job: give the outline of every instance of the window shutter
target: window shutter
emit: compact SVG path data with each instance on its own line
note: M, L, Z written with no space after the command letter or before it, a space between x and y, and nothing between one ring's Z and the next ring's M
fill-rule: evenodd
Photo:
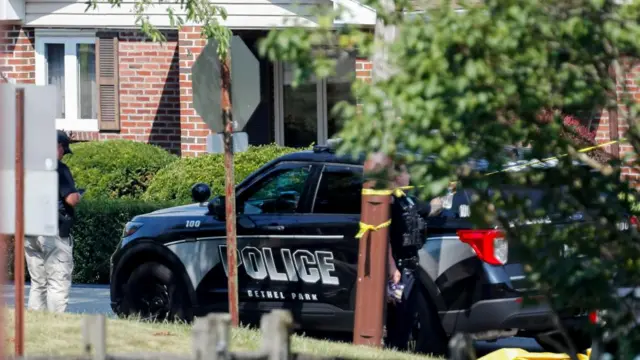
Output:
M96 56L98 95L98 118L100 130L120 130L119 86L118 59L118 39L117 34L111 34L107 35L99 35L97 39Z

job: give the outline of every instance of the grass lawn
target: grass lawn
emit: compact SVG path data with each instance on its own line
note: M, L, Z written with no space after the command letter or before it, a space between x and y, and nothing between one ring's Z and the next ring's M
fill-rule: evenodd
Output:
M107 318L107 353L128 353L151 352L173 353L191 355L191 325L166 323L154 324L131 320ZM82 353L81 322L82 314L55 314L25 310L25 355L78 355ZM356 346L350 344L324 341L293 335L293 351L319 355L340 356L356 359L393 359L403 360L434 359L425 356ZM261 344L261 334L256 330L242 328L232 331L232 350L257 350ZM5 308L4 317L7 341L5 341L7 354L14 354L14 308Z

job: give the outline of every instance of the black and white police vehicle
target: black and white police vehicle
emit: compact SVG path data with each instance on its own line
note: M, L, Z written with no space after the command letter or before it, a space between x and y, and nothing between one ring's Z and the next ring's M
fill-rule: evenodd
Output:
M341 158L327 147L318 146L311 150L288 154L269 162L237 185L237 216L238 302L241 322L254 323L265 313L273 309L289 309L299 329L306 330L349 333L353 331L358 251L358 242L355 237L359 227L364 159ZM471 333L478 340L493 340L514 335L535 337L545 346L540 336L553 328L546 306L524 307L522 301L527 286L523 268L517 260L508 256L510 243L497 229L473 230L468 218L467 193L457 190L451 207L437 216L428 219L428 236L420 252L419 287L420 295L411 347L417 352L434 352L433 344L446 344L449 336L457 332ZM210 198L208 186L200 184L192 189L195 204L169 208L134 217L126 224L121 241L111 259L111 306L115 313L121 315L137 314L158 319L179 317L187 320L211 312L228 312L224 197ZM590 339L575 332L575 341L582 349L590 346ZM566 320L584 320L588 315L568 310ZM534 189L527 196L536 197Z

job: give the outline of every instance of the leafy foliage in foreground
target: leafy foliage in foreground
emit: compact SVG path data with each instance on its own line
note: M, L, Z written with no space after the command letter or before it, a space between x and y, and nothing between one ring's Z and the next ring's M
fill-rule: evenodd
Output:
M373 8L382 23L396 26L398 35L387 56L394 70L388 78L376 78L376 83L356 83L353 88L359 106L342 103L331 109L344 120L341 152L354 154L380 151L395 157L402 151L413 178L424 198L442 194L452 180L475 192L472 217L478 227L501 225L509 237L524 245L519 255L530 277L555 310L570 308L602 309L619 316L608 317L600 330L616 331L621 351L617 358L632 358L640 353L640 327L626 327L632 313L615 294L618 287L640 284L640 243L636 228L623 234L616 226L631 209L631 179L621 179L624 166L638 167L635 158L624 163L616 159L593 158L578 151L579 143L562 120L568 114L612 111L620 100L620 113L628 125L627 139L636 154L640 149L640 128L638 124L638 106L628 94L626 80L617 84L609 71L613 69L621 80L640 57L640 1L588 0L559 1L501 0L473 1L472 7L461 1L464 12L453 11L452 1L422 2L431 4L425 15L406 16L401 10L413 10L413 1L396 0L389 7L380 0L362 0L363 4ZM313 73L318 79L335 73L335 60L330 59L343 50L371 58L380 40L368 31L349 26L333 27L336 11L322 9L317 28L281 28L270 31L260 50L271 59L294 62L293 86ZM530 145L533 157L543 159L562 153L555 170L515 172L499 177L484 176L463 164L472 157L484 158L496 166L501 160L504 145ZM489 188L522 183L549 189L541 207L531 208L527 199L490 196ZM509 226L510 221L549 216L568 216L582 212L589 222L547 230L542 223L519 228ZM198 8L201 0L182 1L189 20L201 20L206 35L218 39L224 31L219 29L211 7ZM152 33L143 15L146 1L138 0L137 12L144 32ZM602 174L598 177L573 163L579 160ZM435 156L436 161L426 162L423 156ZM575 359L572 346L566 351ZM559 251L566 246L574 252Z
M623 166L638 167L636 162L625 163L607 156L592 156L576 151L590 142L573 129L572 122L562 120L580 113L608 113L616 103L616 86L622 87L620 114L629 125L627 136L636 153L639 148L638 105L625 93L626 81L616 84L609 71L614 68L622 80L636 60L640 59L640 1L617 3L609 0L543 1L510 0L475 2L458 13L449 1L442 1L428 10L425 16L403 16L400 11L389 12L380 0L364 0L364 4L374 8L382 22L397 27L397 39L388 49L392 72L388 78L382 77L371 83L358 83L353 86L359 106L341 103L333 109L344 121L342 152L353 154L380 151L398 159L403 152L414 182L424 198L441 195L452 180L476 193L471 216L478 227L502 226L510 238L524 246L519 253L510 255L522 260L530 278L558 313L566 308L605 309L613 313L631 316L631 309L621 306L621 299L614 296L618 287L640 284L640 242L636 229L622 234L616 226L631 209L632 203L626 199L632 192L630 180L621 178ZM262 52L271 58L296 63L300 82L311 72L320 77L333 73L334 61L318 57L331 54L322 45L337 47L371 57L380 44L374 34L348 27L332 30L331 13L318 29L273 29L262 44ZM507 172L505 176L485 176L463 164L472 158L483 158L496 167L502 160L502 150L505 145L530 146L532 158L542 159L561 154L554 171ZM621 358L631 358L640 352L640 327L630 328L611 317L600 330L620 330ZM524 184L549 189L541 207L531 208L529 200L487 191L507 185ZM569 216L579 212L585 214L586 222L550 229L541 224L509 227L511 221L550 216ZM412 10L410 2L394 1L395 9ZM599 177L579 166L572 166L577 161L599 172ZM424 155L435 156L435 161L425 162ZM568 348L567 353L575 355L574 349ZM575 252L562 251L566 246Z

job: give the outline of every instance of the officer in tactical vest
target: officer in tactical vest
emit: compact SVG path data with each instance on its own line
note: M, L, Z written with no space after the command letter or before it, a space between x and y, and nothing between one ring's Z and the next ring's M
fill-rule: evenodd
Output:
M418 250L423 247L426 240L426 222L423 216L430 216L440 211L442 207L441 198L435 198L428 204L422 204L415 198L402 191L398 191L392 196L391 213L391 223L389 229L390 244L389 253L389 298L391 303L387 312L387 338L390 347L406 350L409 337L413 328L413 315L415 311L414 303L419 294L415 284L414 272L419 265ZM394 164L390 188L398 189L409 185L410 177L405 164Z

